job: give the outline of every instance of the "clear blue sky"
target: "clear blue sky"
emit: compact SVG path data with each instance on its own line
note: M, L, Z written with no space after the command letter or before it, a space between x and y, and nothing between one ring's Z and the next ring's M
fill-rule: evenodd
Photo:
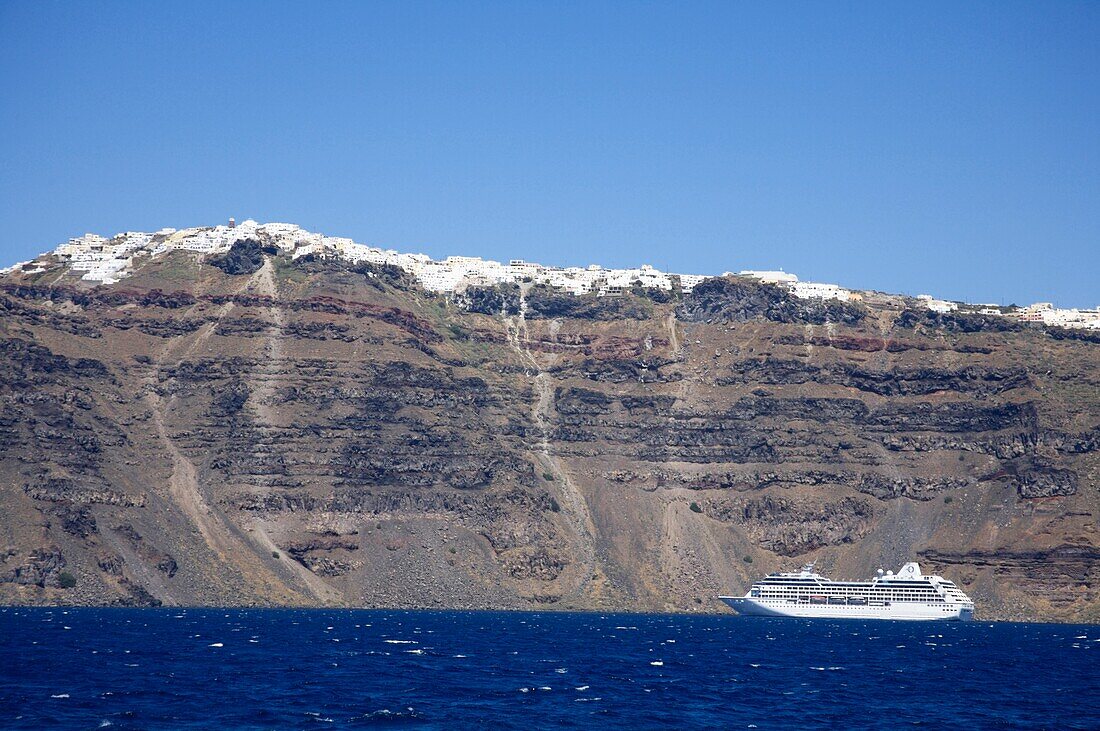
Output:
M651 3L533 2L483 3L81 3L0 1L0 265L28 258L73 235L219 223L230 217L297 222L310 229L437 256L454 253L565 264L653 264L665 270L703 273L779 266L816 281L985 302L1052 300L1067 307L1100 304L1100 3Z

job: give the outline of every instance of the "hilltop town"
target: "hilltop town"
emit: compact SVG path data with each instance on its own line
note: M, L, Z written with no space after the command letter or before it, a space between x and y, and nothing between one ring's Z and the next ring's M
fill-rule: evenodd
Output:
M440 262L420 253L406 253L360 244L349 238L326 236L289 223L258 223L250 219L237 224L232 218L227 225L180 229L164 228L151 233L127 231L108 238L92 233L73 238L54 249L52 255L82 275L84 281L112 284L128 276L141 257L155 257L170 251L186 251L207 255L227 252L237 241L253 240L276 248L295 259L308 256L395 266L413 276L428 291L451 294L473 286L489 286L507 283L539 283L576 295L616 296L637 287L690 293L695 286L712 275L665 273L649 265L623 269L605 268L596 264L580 267L559 267L512 259L507 264L478 257L449 256ZM961 310L982 315L999 316L1049 326L1100 331L1100 306L1091 309L1059 308L1048 302L1036 303L1025 307L969 304L944 300L923 293L915 298L915 304L941 314ZM863 300L863 293L829 283L802 281L794 274L783 271L746 271L724 272L723 276L743 276L782 287L796 298L853 302ZM2 269L0 274L16 271L28 274L43 270L43 257Z

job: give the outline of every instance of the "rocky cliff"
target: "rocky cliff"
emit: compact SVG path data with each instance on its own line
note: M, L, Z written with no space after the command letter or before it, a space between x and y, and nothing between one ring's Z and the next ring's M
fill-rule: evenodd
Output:
M274 605L557 608L717 611L716 593L740 590L761 574L815 559L833 576L855 578L914 559L962 584L984 617L1100 620L1100 343L997 319L909 310L905 299L869 293L861 305L792 300L783 290L736 279L710 279L686 296L640 291L617 298L576 298L539 287L472 289L450 299L426 293L400 272L284 257L258 247L211 260L179 251L150 260L120 284L89 288L60 265L0 280L0 603Z

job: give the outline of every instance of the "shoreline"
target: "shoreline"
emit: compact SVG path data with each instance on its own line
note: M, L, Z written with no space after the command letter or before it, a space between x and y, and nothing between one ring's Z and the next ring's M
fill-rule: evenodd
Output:
M388 612L441 614L450 613L473 614L542 614L656 617L726 617L752 621L827 623L894 623L918 625L925 624L935 625L1026 624L1056 625L1090 627L1100 627L1100 622L1024 619L977 618L965 622L929 620L925 622L881 619L772 617L753 617L740 615L732 611L702 611L698 612L650 611L622 609L606 610L582 609L458 608L422 607L345 607L305 605L251 606L231 605L173 605L154 607L132 607L113 605L0 604L0 614L15 610L101 610L131 612L145 612L190 611L213 612L239 611L248 612L323 612L327 611L384 613Z

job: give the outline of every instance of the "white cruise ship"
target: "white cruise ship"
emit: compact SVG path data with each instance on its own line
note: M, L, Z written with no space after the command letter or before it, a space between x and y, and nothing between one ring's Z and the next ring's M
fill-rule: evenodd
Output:
M806 565L798 573L776 573L754 583L744 597L720 596L721 600L741 614L752 615L815 618L837 618L962 621L972 619L974 608L973 601L952 582L939 576L924 576L916 562L905 563L897 573L880 571L870 582L844 582L831 580L815 572L813 563Z

